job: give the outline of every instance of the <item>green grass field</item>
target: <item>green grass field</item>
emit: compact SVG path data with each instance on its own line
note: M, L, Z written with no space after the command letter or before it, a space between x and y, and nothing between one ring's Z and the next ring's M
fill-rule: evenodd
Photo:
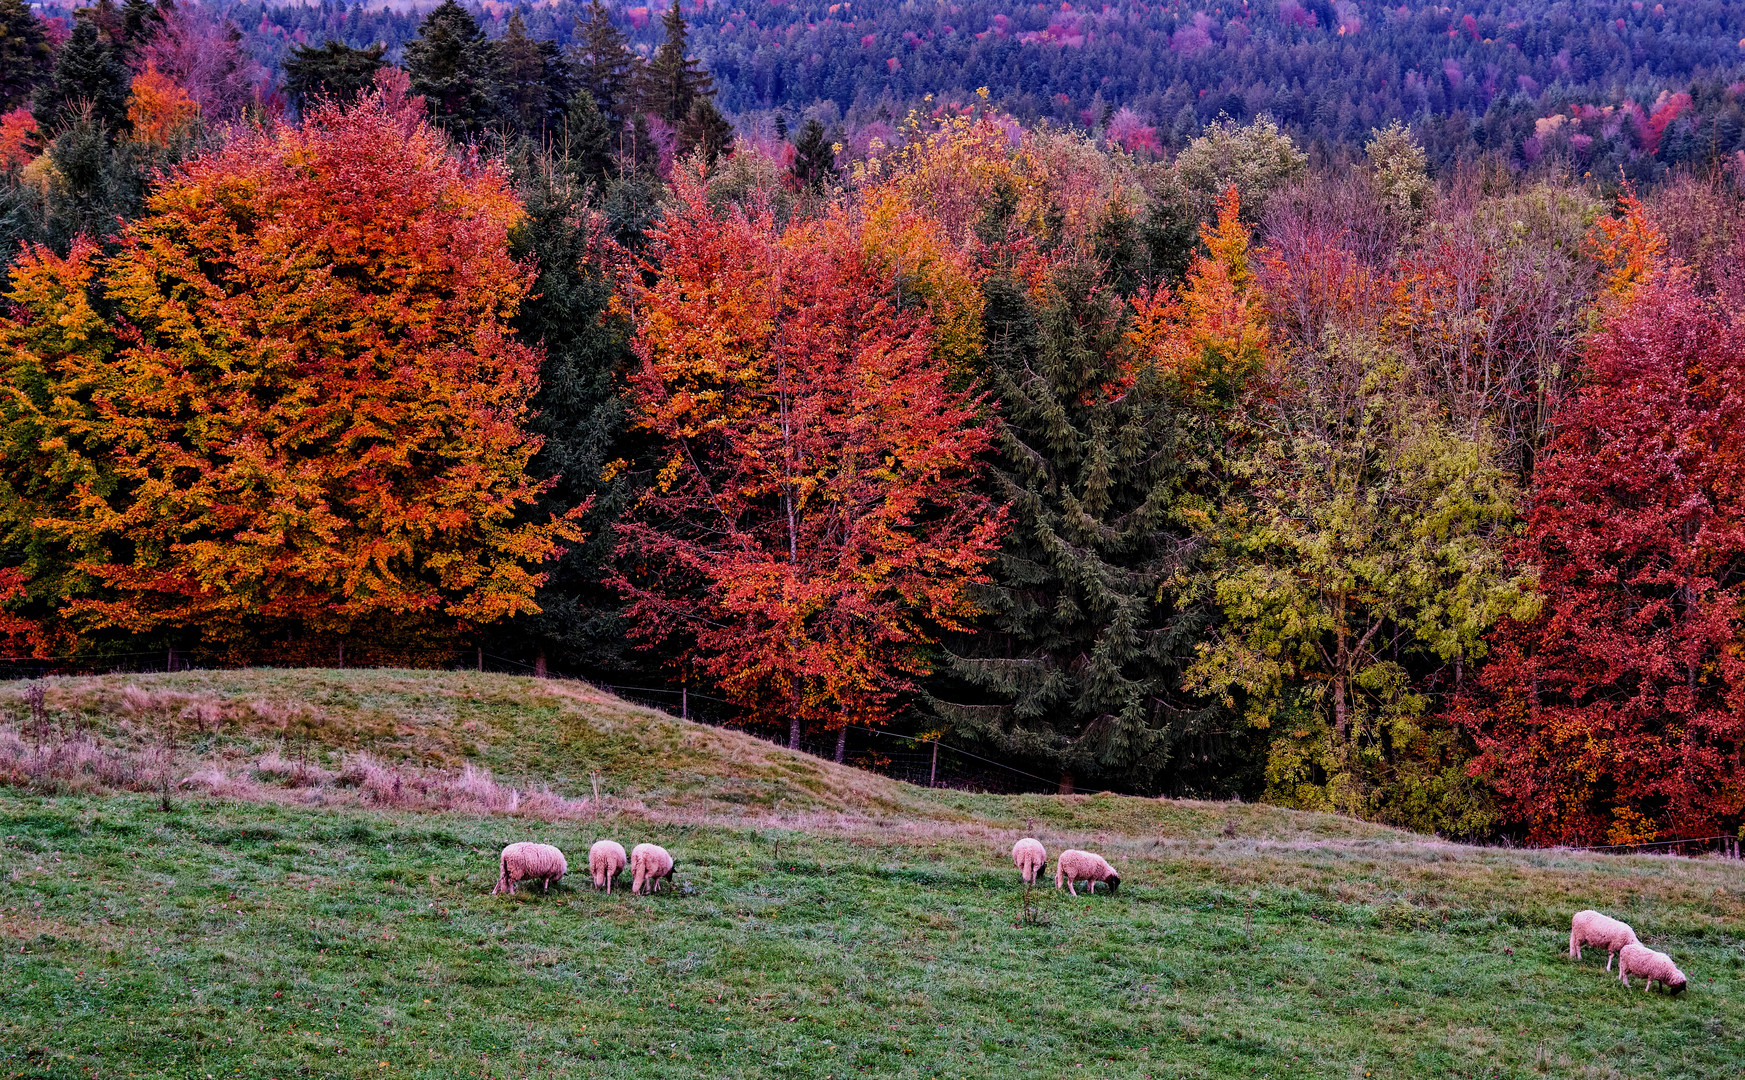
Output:
M1745 1074L1745 863L1464 848L1352 821L1254 806L1094 797L995 797L915 789L634 708L581 687L492 676L341 671L163 675L55 681L34 721L17 687L0 690L14 733L9 786L0 796L0 1077L854 1077L1730 1077ZM343 780L347 751L411 770L488 764L499 784L552 786L546 817L395 806ZM1570 912L1588 905L1617 914L1681 963L1692 983L1683 997L1624 990L1593 955L1578 966L1564 956ZM1047 887L1025 899L1006 851L1030 821L1048 847L1095 846L1124 872L1121 891L1073 900ZM586 846L597 836L663 843L678 858L677 890L652 897L594 894L585 877ZM515 838L558 843L578 870L548 895L491 896L497 849ZM174 772L227 773L228 785L176 785L165 812L144 758L175 727ZM69 773L28 767L55 740L83 740L116 760ZM340 778L292 784L248 765L272 752ZM607 799L584 804L598 773Z

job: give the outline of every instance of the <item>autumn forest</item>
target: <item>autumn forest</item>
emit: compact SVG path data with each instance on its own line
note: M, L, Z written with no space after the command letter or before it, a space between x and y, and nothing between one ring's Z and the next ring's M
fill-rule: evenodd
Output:
M1112 106L1083 124L1003 107L997 90L918 98L858 142L826 119L726 113L675 2L656 48L639 53L602 4L583 11L566 51L515 20L496 38L452 0L426 14L397 57L335 41L292 48L270 76L232 27L198 6L99 3L51 26L15 0L0 0L0 274L0 627L7 655L83 671L141 652L204 665L460 666L494 655L591 677L685 688L740 723L842 758L851 727L929 733L1079 789L1259 798L1460 837L1603 845L1735 833L1745 826L1745 159L1732 152L1598 174L1571 157L1538 156L1426 149L1442 126L1392 120L1347 143L1308 140L1269 112L1187 119L1177 147L1122 139Z

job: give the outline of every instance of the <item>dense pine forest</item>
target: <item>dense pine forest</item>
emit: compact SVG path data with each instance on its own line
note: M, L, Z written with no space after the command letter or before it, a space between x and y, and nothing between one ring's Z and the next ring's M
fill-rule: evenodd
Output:
M1745 825L1745 149L1745 17L1728 4L1391 9L1320 1L1217 8L717 7L373 10L101 4L67 11L0 0L0 360L0 628L9 662L34 670L101 671L143 654L202 665L481 666L485 658L676 691L738 723L843 759L851 728L931 734L1072 789L1256 797L1457 836L1600 844L1736 833Z

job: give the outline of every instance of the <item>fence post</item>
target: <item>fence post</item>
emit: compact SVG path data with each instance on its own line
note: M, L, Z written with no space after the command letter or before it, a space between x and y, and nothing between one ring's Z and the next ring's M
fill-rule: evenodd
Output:
M482 673L483 669L482 650L482 646L479 646L477 652L477 670Z
M929 787L932 788L936 786L938 753L939 749L939 743L936 737L933 741L932 758Z

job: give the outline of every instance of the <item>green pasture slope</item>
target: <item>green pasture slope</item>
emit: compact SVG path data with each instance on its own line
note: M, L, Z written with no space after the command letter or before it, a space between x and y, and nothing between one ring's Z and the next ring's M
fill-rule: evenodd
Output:
M33 719L18 687L0 689L11 730L52 720L25 741L79 737L118 755L149 750L154 728L178 723L178 766L236 769L270 750L340 770L345 750L434 769L481 762L504 784L549 783L561 796L589 795L596 771L611 798L603 816L536 818L376 806L339 782L292 788L265 782L221 796L178 790L167 813L154 792L15 771L0 812L0 1077L770 1077L1740 1077L1745 1063L1745 864L1463 848L1346 820L1252 806L1093 797L996 797L925 791L800 757L740 734L691 726L572 685L468 674L311 670L56 680ZM1617 913L1682 964L1692 983L1682 998L1622 989L1593 956L1579 966L1564 957L1569 913L1588 905ZM1125 873L1119 893L1072 900L1042 889L1026 901L1006 852L1030 819L1049 847L1096 845ZM677 890L649 898L589 889L584 854L595 836L663 843L678 858ZM498 847L524 837L562 845L575 872L548 895L491 896Z

